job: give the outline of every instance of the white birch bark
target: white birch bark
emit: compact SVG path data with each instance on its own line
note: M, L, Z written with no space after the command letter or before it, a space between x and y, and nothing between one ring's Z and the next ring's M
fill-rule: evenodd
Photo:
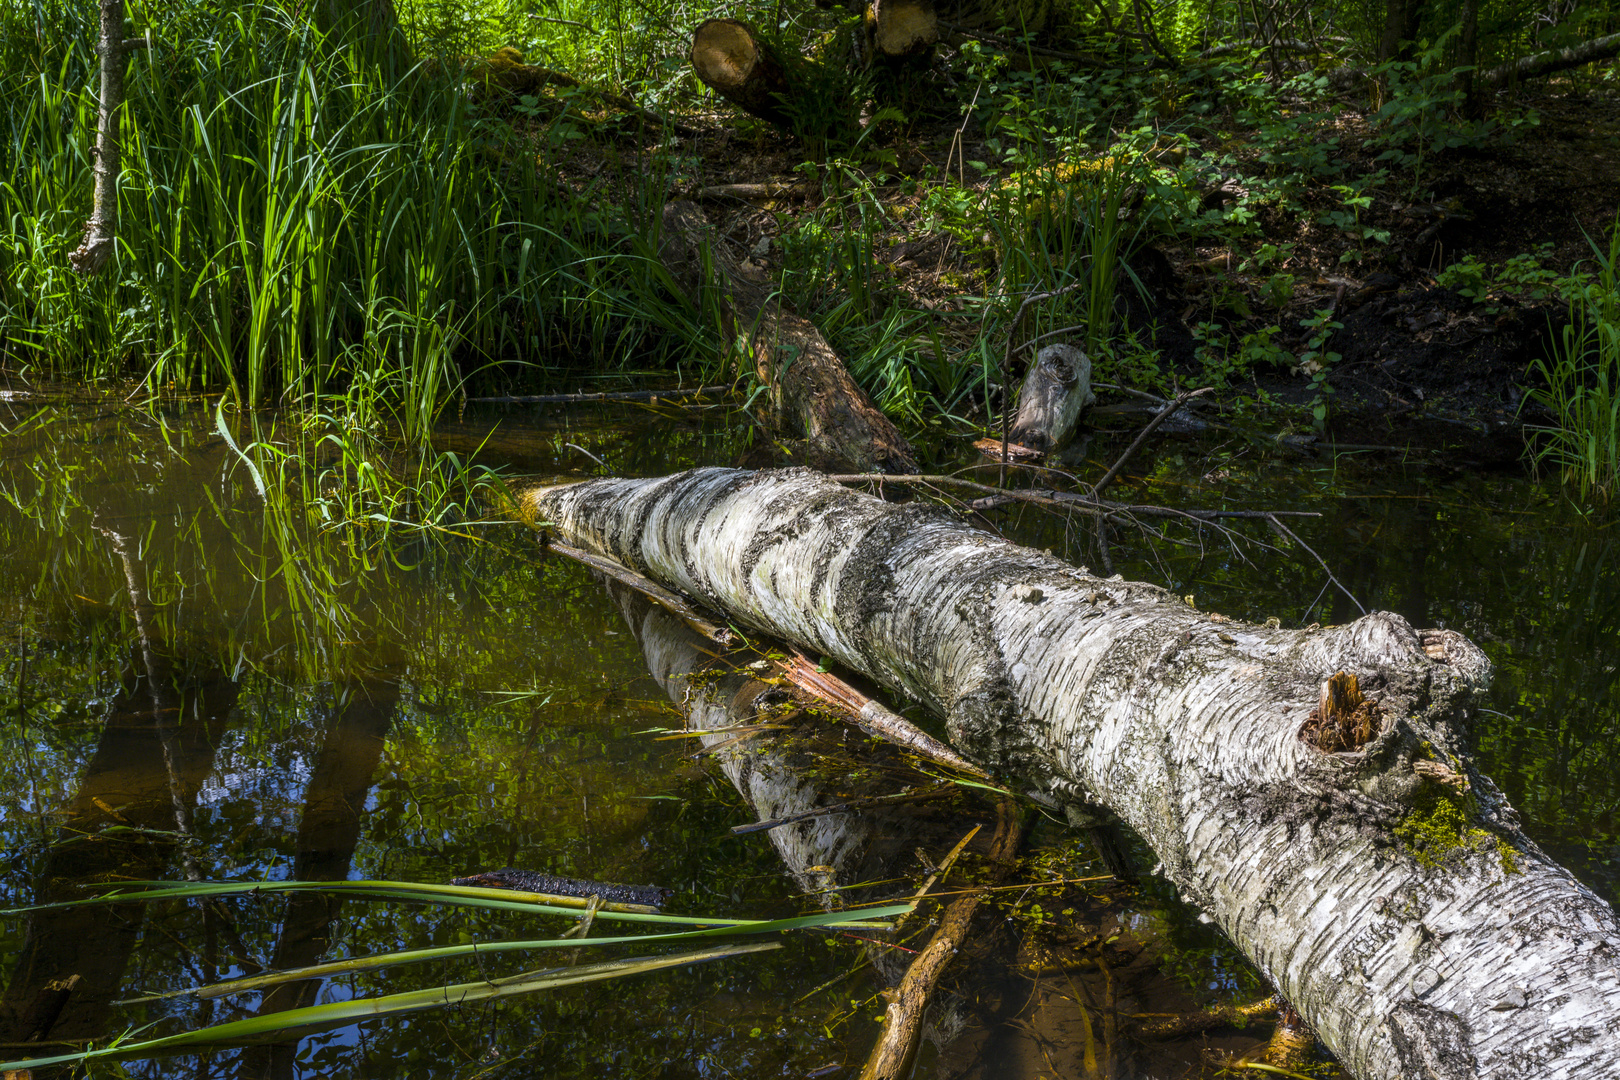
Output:
M1467 762L1467 727L1490 663L1455 631L1415 631L1396 614L1375 613L1347 626L1299 632L1220 621L1149 585L1097 578L1049 556L984 535L929 507L888 505L803 470L763 473L711 468L653 480L604 480L528 493L524 505L571 543L616 559L749 625L819 651L941 711L957 748L981 765L1032 780L1068 804L1106 806L1138 831L1161 858L1160 870L1213 919L1309 1021L1349 1071L1364 1079L1620 1080L1620 926L1612 910L1525 838L1502 794ZM1436 789L1436 764L1462 772L1473 785L1467 804L1481 836L1430 867L1417 862L1391 829ZM1325 754L1298 738L1323 680L1350 671L1384 712L1376 737L1358 752Z
M76 272L87 276L99 273L114 253L117 230L117 196L121 159L120 120L124 97L124 77L127 52L146 46L145 39L124 39L122 35L124 19L123 0L99 0L100 32L97 46L100 76L98 123L95 150L93 207L80 246L69 255L70 264Z

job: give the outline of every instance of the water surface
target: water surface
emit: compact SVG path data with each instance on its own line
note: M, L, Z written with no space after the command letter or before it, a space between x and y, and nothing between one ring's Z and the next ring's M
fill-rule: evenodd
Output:
M675 890L669 911L758 919L821 910L846 889L851 900L905 895L959 835L994 815L983 794L967 790L906 810L826 815L812 825L734 836L731 828L781 811L927 783L901 759L812 717L744 741L659 737L696 722L678 658L697 648L579 566L544 554L518 526L474 524L370 546L364 531L309 529L265 498L207 408L6 402L0 450L0 579L2 908L83 896L82 884L130 879L442 881L508 865L597 880L658 884ZM1244 529L1273 547L1108 540L1107 565L1234 617L1296 625L1347 621L1361 605L1464 631L1493 657L1498 672L1477 737L1484 764L1518 806L1532 835L1612 901L1620 888L1615 749L1620 602L1612 531L1572 513L1554 488L1519 475L1471 476L1418 457L1290 455L1260 440L1203 436L1168 441L1114 494L1174 506L1316 510L1290 525L1332 569L1268 531ZM784 950L484 1006L433 1011L276 1044L101 1070L208 1076L853 1076L905 955L843 933L789 936ZM70 973L82 980L49 1037L71 1045L155 1021L154 1034L306 1005L512 973L548 962L514 958L400 968L207 1002L116 1003L254 971L415 946L557 935L568 922L398 903L248 897L25 914L0 921L1 1023L16 1042L41 985ZM922 1056L919 1076L1212 1075L1199 1039L1162 1045L1129 1038L1131 1013L1178 1012L1261 993L1250 972L1169 897L1100 883L1005 892L956 968ZM591 406L468 414L441 430L441 444L529 478L654 474L760 456L733 416ZM1099 569L1104 551L1091 527L1012 509L990 516L1007 534ZM1027 873L1036 882L1100 874L1087 842L1033 814ZM1121 445L1104 433L1071 467L1094 477ZM1208 1044L1242 1052L1256 1036L1224 1029Z

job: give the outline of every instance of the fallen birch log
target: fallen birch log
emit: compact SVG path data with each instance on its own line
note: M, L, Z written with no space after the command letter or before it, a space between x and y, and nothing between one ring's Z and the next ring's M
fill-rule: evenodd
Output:
M1308 1021L1351 1073L1363 1079L1620 1080L1620 925L1612 909L1527 839L1501 792L1467 760L1467 726L1491 665L1462 634L1417 629L1383 611L1341 627L1293 631L1246 625L1197 611L1153 585L1100 579L1049 556L982 534L926 506L885 504L803 469L760 473L707 468L653 480L601 480L528 492L524 506L573 544L608 555L751 626L818 651L942 712L957 750L999 775L1020 774L1069 806L1104 806L1136 829L1162 860L1158 869L1228 934Z

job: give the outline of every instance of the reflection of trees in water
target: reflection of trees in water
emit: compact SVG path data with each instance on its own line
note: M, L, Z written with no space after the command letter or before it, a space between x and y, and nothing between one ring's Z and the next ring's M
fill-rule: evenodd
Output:
M1511 638L1492 643L1498 669L1490 701L1495 712L1482 718L1479 738L1494 776L1529 822L1532 835L1615 902L1620 894L1620 734L1620 543L1597 541L1555 549L1543 572L1526 574L1524 587L1538 603L1525 603Z
M227 724L237 696L237 686L214 668L150 694L145 678L130 677L109 708L95 751L67 808L59 834L34 873L33 902L46 903L83 898L80 883L122 879L166 878L179 849L174 841L177 809L188 812L211 765L216 744ZM146 904L86 907L30 914L20 957L12 969L3 999L11 1042L28 1034L10 1027L45 982L77 974L82 979L51 1035L61 1038L103 1037L114 1027L108 1002L127 996L126 970L148 914ZM150 830L161 837L124 830ZM115 830L106 837L95 835L108 828Z
M343 700L335 704L336 716L327 731L304 796L291 879L303 881L340 881L348 878L361 829L365 807L399 693L396 685L383 683L348 686ZM331 943L332 928L343 902L332 895L294 894L288 899L268 968L282 971L316 963L324 957ZM245 1080L290 1080L296 1073L297 1040L245 1050L237 1075ZM323 980L315 979L280 984L264 996L256 1012L261 1015L313 1005Z

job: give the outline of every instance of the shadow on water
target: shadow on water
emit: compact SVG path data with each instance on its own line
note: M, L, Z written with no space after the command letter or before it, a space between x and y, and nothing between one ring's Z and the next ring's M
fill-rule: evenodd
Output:
M0 448L0 768L1 908L79 897L81 884L129 879L399 879L434 882L510 865L599 881L656 882L676 890L668 911L761 919L906 894L989 807L972 789L734 836L731 827L929 782L899 756L809 714L786 729L659 739L673 729L735 728L783 693L750 669L724 670L679 625L503 525L424 535L321 528L258 486L205 409L152 412L10 404ZM1459 476L1424 464L1286 458L1241 442L1171 441L1121 486L1122 497L1185 507L1317 509L1324 517L1296 526L1359 604L1467 632L1498 664L1477 735L1484 766L1512 796L1533 835L1612 901L1620 885L1616 837L1620 550L1604 529L1566 511L1553 491L1521 478ZM840 932L790 936L786 950L483 1006L447 1010L185 1059L197 1077L851 1076L874 1038L883 998L911 954ZM1179 1039L1146 1039L1141 1013L1182 1014L1263 994L1251 971L1170 897L1104 882L1050 884L1100 875L1088 845L1059 823L1035 818L1020 888L1000 892L946 981L917 1073L922 1077L1185 1076L1213 1073L1206 1047L1242 1054L1265 1032L1221 1028ZM567 920L360 900L251 896L58 910L0 918L0 1042L22 1043L40 1031L52 981L80 976L47 1037L69 1046L154 1022L159 1034L320 1003L514 973L516 960L489 958L289 983L261 995L120 1005L121 1000L335 956L561 933ZM723 413L671 420L648 410L596 408L471 414L443 431L444 445L542 477L656 473L738 459L748 448ZM1354 617L1357 605L1292 545L1139 544L1114 536L1113 567L1237 618L1330 623ZM1099 553L1089 525L1012 510L990 515L1008 535L1095 566ZM176 1061L97 1066L111 1075L170 1076ZM1119 447L1096 438L1088 471ZM973 881L971 856L950 880Z

